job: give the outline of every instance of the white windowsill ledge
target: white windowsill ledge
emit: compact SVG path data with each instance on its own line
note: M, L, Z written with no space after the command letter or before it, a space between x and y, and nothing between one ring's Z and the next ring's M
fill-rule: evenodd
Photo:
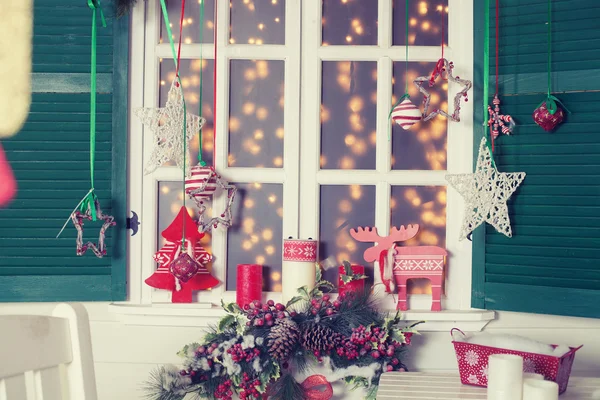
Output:
M226 314L221 307L195 303L189 304L155 303L151 305L146 305L119 303L108 304L109 311L117 315L122 322L127 325L195 327L205 327L216 324L219 319ZM465 332L480 332L495 316L495 311L474 309L461 311L445 310L438 312L434 312L423 310L410 310L402 313L402 318L407 322L426 321L417 328L420 332L448 332L455 327ZM396 310L390 310L391 314Z

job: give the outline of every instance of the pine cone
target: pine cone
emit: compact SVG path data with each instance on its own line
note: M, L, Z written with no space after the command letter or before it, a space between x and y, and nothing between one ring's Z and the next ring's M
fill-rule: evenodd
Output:
M277 324L272 328L267 337L267 345L270 356L279 361L286 361L289 357L293 349L297 345L300 335L300 331L297 324L292 320L288 318L284 319L278 320Z
M332 350L343 342L343 336L329 328L316 323L309 325L303 330L300 340L303 347L313 352L317 351L322 352L330 351Z

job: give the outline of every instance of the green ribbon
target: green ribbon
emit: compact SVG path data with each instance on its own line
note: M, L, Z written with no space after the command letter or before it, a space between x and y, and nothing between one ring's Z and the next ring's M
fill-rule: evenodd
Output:
M490 0L485 0L485 17L484 48L483 55L484 53L483 68L483 102L482 106L483 120L483 137L487 138L486 144L489 150L491 159L491 163L494 168L496 168L496 166L491 146L491 141L492 139L491 134L487 128L488 113L487 108L489 100L489 85L490 77L489 70L490 66L489 64L490 32Z
M203 33L204 28L205 8L205 0L201 0L200 11L199 31L200 49L200 72L199 95L199 116L202 116L203 96ZM202 127L201 127L198 134L199 143L198 158L199 165L203 167L207 165L205 161L203 161L203 146Z
M78 209L84 213L88 210L90 210L92 221L97 221L95 202L97 199L94 189L95 162L96 132L96 102L97 80L97 10L100 11L101 22L104 29L107 25L101 6L100 0L87 0L88 5L92 11L91 56L91 68L90 79L91 83L90 96L90 176L91 190L83 199Z
M186 169L187 161L186 163L187 151L187 111L183 89L180 77L178 73L176 78L181 90L183 109L183 150L184 154L183 163L184 168L183 169L182 189L183 197L183 205L185 208L185 191ZM164 20L168 35L173 58L176 69L178 71L178 63L177 56L170 26L170 21L168 16L168 12L166 7L165 0L160 0ZM182 231L182 247L185 247L185 218L184 221Z

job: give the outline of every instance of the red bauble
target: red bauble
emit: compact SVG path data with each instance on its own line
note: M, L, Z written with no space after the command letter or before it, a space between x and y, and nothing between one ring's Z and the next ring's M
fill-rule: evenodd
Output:
M181 253L170 265L170 271L173 276L178 279L182 282L187 282L194 276L195 276L199 269L198 263L194 260L186 253Z
M6 205L15 195L17 187L11 168L6 159L2 146L0 144L0 207Z
M547 109L546 102L543 102L533 113L533 118L536 123L546 131L549 132L553 130L556 126L563 122L564 118L564 112L557 104L555 113L551 114L549 110Z

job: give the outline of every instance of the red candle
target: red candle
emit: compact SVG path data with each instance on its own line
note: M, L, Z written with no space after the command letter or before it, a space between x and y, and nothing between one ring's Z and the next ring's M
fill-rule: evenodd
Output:
M338 288L339 295L347 291L364 291L365 283L365 279L361 279L352 281L346 284L342 280L340 275L345 274L345 269L343 265L339 267ZM361 265L351 265L351 267L353 274L359 274L364 275L365 267Z
M255 300L261 300L262 294L262 265L248 264L239 264L237 267L237 282L236 301L239 306L243 308L243 306L250 303Z

